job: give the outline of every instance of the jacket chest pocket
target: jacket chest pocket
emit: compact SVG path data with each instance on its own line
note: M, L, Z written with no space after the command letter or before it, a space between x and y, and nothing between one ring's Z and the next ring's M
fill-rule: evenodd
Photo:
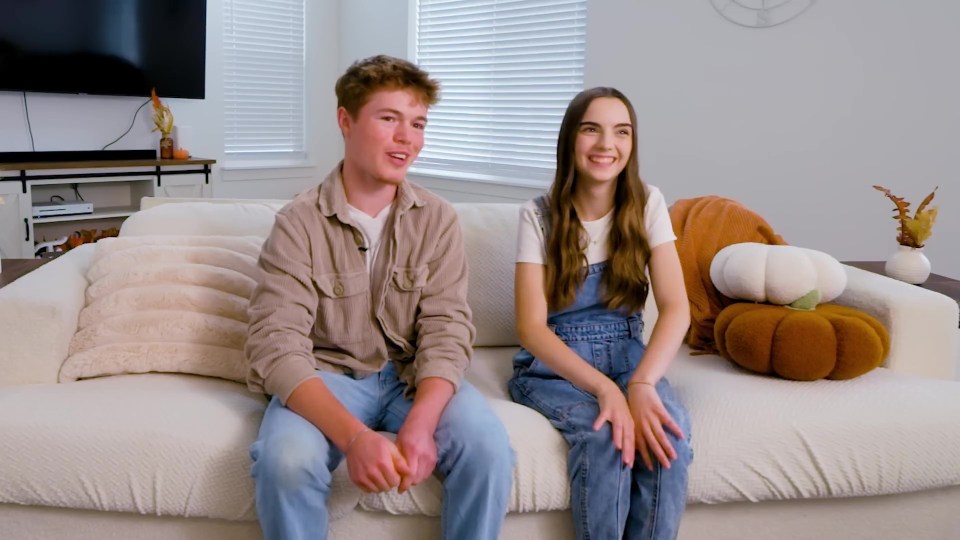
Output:
M392 331L405 340L412 343L415 341L415 325L418 314L418 310L423 288L426 284L428 273L428 269L426 265L414 267L397 267L393 268L385 290L384 304L382 318L386 326Z
M332 273L315 275L313 279L318 293L318 304L315 328L320 339L334 345L359 342L366 339L370 326L369 276L364 272Z

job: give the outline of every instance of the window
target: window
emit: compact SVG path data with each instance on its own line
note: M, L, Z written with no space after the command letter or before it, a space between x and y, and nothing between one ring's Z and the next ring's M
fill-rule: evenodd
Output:
M224 0L224 60L225 152L228 160L301 160L305 158L305 0Z
M556 140L563 114L570 100L583 88L586 0L419 0L417 9L416 62L441 82L441 100L430 112L425 146L416 165L418 170L469 173L530 180L550 181L555 166Z

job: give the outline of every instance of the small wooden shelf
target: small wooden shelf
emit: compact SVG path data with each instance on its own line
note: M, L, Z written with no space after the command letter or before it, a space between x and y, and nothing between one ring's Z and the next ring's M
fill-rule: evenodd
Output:
M122 217L127 217L136 212L138 208L134 206L118 206L116 207L106 207L99 209L95 209L94 213L86 214L76 214L33 218L33 224L68 222L103 219Z
M155 173L150 171L134 172L120 176L89 178L84 179L83 184L102 184L119 183L142 182L154 183L156 179ZM68 185L75 182L62 179L35 179L32 177L28 177L32 186L37 187Z
M55 152L47 157L52 161L40 161L46 154L40 152L35 155L31 153L1 156L17 162L0 163L0 195L6 202L0 209L0 249L7 255L28 258L34 254L36 240L68 234L83 223L87 227L113 227L138 211L142 197L210 197L212 167L217 160L197 157L182 160L170 159L154 159L152 152L123 154L124 159L104 159L102 154ZM32 207L35 203L75 198L94 204L94 213L33 218ZM68 161L57 161L65 155ZM118 158L117 153L105 157Z

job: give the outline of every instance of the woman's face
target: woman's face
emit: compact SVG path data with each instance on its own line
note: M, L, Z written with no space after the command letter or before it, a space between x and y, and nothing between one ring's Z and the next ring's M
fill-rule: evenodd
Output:
M608 182L616 179L627 163L633 149L633 128L627 106L620 100L613 97L599 97L590 103L578 127L575 145L575 166L579 180L590 182Z

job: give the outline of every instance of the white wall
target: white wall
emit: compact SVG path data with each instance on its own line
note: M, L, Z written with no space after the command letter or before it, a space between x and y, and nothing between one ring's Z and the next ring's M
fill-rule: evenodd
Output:
M819 1L800 18L781 26L760 30L738 27L718 16L707 0L688 2L638 2L634 0L599 0L588 3L586 86L615 85L630 97L638 111L642 174L671 200L714 193L739 200L763 215L789 242L825 250L841 259L883 259L896 248L892 204L869 186L881 183L916 204L937 184L940 216L926 250L937 273L960 278L960 254L951 238L960 232L960 186L951 157L960 145L960 72L955 68L960 39L952 21L960 20L960 4L949 0L925 0L920 7L897 0ZM380 53L409 57L411 24L409 0L311 0L308 4L311 149L309 166L295 169L223 171L219 165L213 177L216 197L288 197L315 184L340 157L341 141L335 122L334 81L353 60ZM140 99L29 94L37 150L97 149L125 130ZM185 135L191 152L223 162L221 0L208 0L207 100L169 100L178 124L190 128ZM454 201L525 200L538 190L446 179L414 178ZM29 149L20 94L0 92L0 151ZM132 133L114 148L154 147L157 141L145 109Z
M960 146L960 71L955 69L960 41L954 22L960 19L960 4L950 0L925 0L920 6L896 0L820 1L798 19L777 27L757 30L739 27L718 16L708 0L680 2L639 2L635 0L589 1L585 86L615 85L629 96L638 111L641 167L644 178L662 189L669 200L715 194L739 200L765 217L791 243L824 250L843 260L883 260L896 249L892 203L869 186L880 183L916 205L937 184L940 216L926 250L935 272L960 278L960 252L951 238L960 232L960 182L952 156ZM364 11L389 13L393 24L373 23L358 15L343 18L341 59L377 52L404 53L411 29L399 19L410 3L397 0L363 0ZM414 176L415 180L456 201L524 200L538 190Z
M628 94L638 112L642 174L646 180L661 187L670 199L716 194L740 200L765 217L788 242L820 249L846 260L883 260L896 249L892 203L869 186L881 183L916 205L936 184L940 216L925 250L938 273L960 278L960 253L953 238L960 232L960 183L955 156L960 145L960 71L956 70L960 39L955 22L960 19L960 4L951 0L926 0L918 4L891 0L853 0L815 3L807 13L781 26L761 30L739 27L721 18L707 2L637 2L633 0L590 1L588 14L586 86L612 85Z
M308 162L305 167L261 170L225 170L223 146L223 93L222 0L207 0L207 37L206 98L202 100L163 99L173 112L183 145L194 155L218 160L211 178L214 197L287 198L316 184L336 162L340 153L335 122L335 102L333 84L338 75L339 19L339 0L311 0L307 2L307 30L308 40L307 75L311 92L308 96ZM98 150L125 131L131 122L134 112L145 99L140 98L28 93L27 97L36 150ZM27 151L31 150L22 93L0 92L0 151ZM141 110L132 131L110 149L157 148L159 135L151 131L150 105Z
M339 66L341 73L354 61L379 54L385 54L401 58L409 58L409 45L413 29L412 24L410 0L340 0L340 43Z

